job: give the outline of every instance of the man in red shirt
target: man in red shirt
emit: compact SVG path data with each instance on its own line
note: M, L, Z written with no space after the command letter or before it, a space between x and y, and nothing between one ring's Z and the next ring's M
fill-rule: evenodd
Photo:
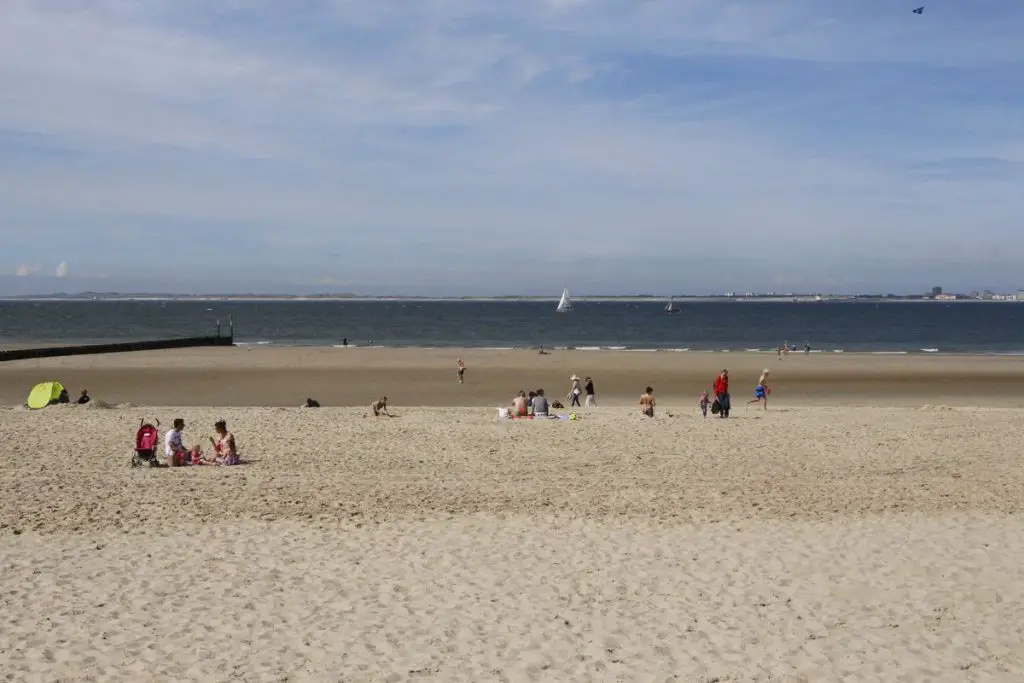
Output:
M720 374L715 380L713 386L714 397L720 406L719 416L722 418L728 418L731 405L728 384L728 373L727 369L723 369Z

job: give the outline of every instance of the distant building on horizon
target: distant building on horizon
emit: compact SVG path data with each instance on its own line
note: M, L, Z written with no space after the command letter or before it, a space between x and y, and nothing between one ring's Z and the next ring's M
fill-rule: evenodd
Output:
M931 290L931 297L935 298L943 294L943 288L940 286L934 286Z

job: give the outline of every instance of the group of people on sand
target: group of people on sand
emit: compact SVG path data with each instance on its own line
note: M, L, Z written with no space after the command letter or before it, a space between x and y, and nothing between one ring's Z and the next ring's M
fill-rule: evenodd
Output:
M551 406L545 394L544 389L541 388L534 391L526 392L521 389L513 399L509 417L516 418L521 418L532 417L538 419L549 418Z
M584 379L585 384L581 387L580 378L574 374L570 377L571 387L566 397L570 403L570 407L581 407L580 400L580 396L585 392L586 397L585 402L585 407L597 407L596 396L593 381L589 376Z
M75 401L71 401L69 394L66 388L62 388L58 396L50 401L50 405L69 404L73 403L79 405L84 405L90 402L91 398L87 389L81 389L79 396Z
M197 444L190 448L186 447L184 441L185 420L181 418L174 418L171 429L166 433L164 442L165 448L166 465L171 467L209 465L220 465L225 466L238 465L240 460L234 435L229 431L225 420L218 420L214 425L214 434L209 438L213 451L212 457L207 458L201 446Z
M713 381L711 392L705 389L698 400L698 405L704 418L706 418L709 410L720 418L728 418L731 411L731 395L729 391L729 375L728 370L723 368ZM766 367L761 373L754 391L755 397L746 403L747 405L761 403L766 411L770 390L768 383L770 371ZM653 387L647 386L639 401L641 412L644 416L654 417L656 403Z
M564 407L557 401L550 402L545 395L544 389L527 392L521 389L513 399L511 404L510 417L526 417L545 418L550 416L549 412L551 408L560 408ZM589 377L585 377L585 384L581 384L581 380L576 374L570 376L571 386L566 396L570 408L582 407L580 397L585 395L585 407L597 407L595 390L593 380Z

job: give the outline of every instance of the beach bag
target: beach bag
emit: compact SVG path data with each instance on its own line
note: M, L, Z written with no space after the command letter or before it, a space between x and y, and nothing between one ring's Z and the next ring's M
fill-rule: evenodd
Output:
M714 414L719 414L721 411L721 402L717 399L711 404L711 412Z

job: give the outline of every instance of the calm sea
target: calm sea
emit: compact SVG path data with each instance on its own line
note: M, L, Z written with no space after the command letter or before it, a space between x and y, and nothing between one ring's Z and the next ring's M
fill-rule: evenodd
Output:
M801 348L807 343L816 351L1024 353L1024 304L1002 303L821 302L817 303L748 302L676 302L679 312L671 316L664 311L664 302L578 302L573 313L557 314L553 302L358 301L0 301L0 345L109 342L213 334L218 319L226 330L229 318L234 321L236 340L239 344L333 346L347 338L350 345L396 347L537 347L720 350L773 349L786 341Z

